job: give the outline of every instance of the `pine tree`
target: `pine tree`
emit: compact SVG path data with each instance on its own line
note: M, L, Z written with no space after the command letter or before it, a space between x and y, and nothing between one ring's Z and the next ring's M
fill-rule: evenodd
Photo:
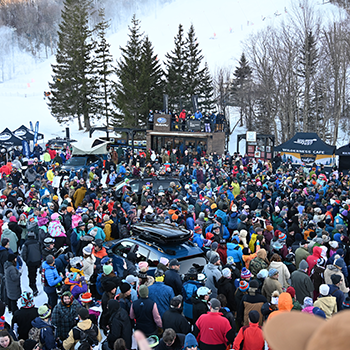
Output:
M145 92L144 85L145 81L142 57L143 33L140 32L140 21L136 19L135 14L132 19L132 27L129 26L129 39L125 48L120 47L122 54L122 56L117 65L116 72L119 81L115 84L116 92L113 101L120 112L114 119L114 122L119 125L130 126L136 127L146 123L146 116L141 114L144 112L145 100Z
M163 71L158 60L148 36L146 36L143 42L142 51L143 75L144 80L142 84L144 88L145 94L144 106L143 110L141 114L147 116L150 109L153 110L159 109L162 105L163 91L164 86L163 77Z
M303 88L302 111L303 131L306 132L313 130L313 126L315 122L315 111L311 109L311 102L313 98L312 94L313 88L315 81L315 75L317 70L318 64L318 55L317 44L313 34L310 30L306 35L300 51L300 65L298 71L298 75L301 79L301 84Z
M81 119L83 118L85 130L90 130L90 120L95 114L97 110L96 102L94 98L98 93L92 55L93 48L92 33L88 25L91 8L91 4L90 0L65 0L58 35L59 39L56 57L57 64L52 65L53 73L53 82L49 84L51 93L49 100L49 105L52 115L57 119L59 123L65 122L74 118L78 118L79 130L83 129Z
M169 108L173 109L177 107L180 108L183 101L185 101L185 78L186 70L185 47L185 43L183 27L180 23L179 25L178 32L174 39L175 48L171 52L166 54L167 61L165 63L167 72L166 75L166 90L169 97Z
M252 70L246 58L244 53L242 53L239 63L234 72L234 77L231 89L231 99L230 103L234 106L239 108L240 114L240 125L243 126L243 120L245 117L247 127L250 128L252 127L252 116L251 111L249 107L250 103L250 98L251 82Z
M112 56L109 51L110 45L106 39L106 32L109 27L109 23L105 19L105 14L104 9L100 9L99 14L100 22L96 25L95 29L97 37L96 39L95 58L96 71L98 76L98 85L100 89L100 93L98 97L99 103L99 109L98 113L99 117L104 116L106 121L106 126L108 127L110 123L111 117L115 113L110 100L112 95L113 82L110 77L114 74L114 69L115 69L112 65L113 60Z
M201 81L203 77L204 68L201 69L201 63L204 57L202 54L202 50L199 49L199 44L196 37L195 32L194 26L191 24L188 34L186 42L186 76L185 75L186 80L185 84L186 88L186 99L185 103L187 108L191 108L191 97L195 95L200 96L200 91Z
M214 94L213 83L212 79L207 62L206 61L205 66L202 75L200 86L199 103L199 108L204 109L209 112L214 109L214 97L213 99Z

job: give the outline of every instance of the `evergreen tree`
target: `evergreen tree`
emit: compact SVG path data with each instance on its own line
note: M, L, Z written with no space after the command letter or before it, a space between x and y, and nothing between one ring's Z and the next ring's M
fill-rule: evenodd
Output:
M196 37L195 32L194 26L192 24L188 33L186 44L186 50L185 54L186 60L186 71L185 80L186 92L186 99L185 103L186 107L192 109L191 104L191 98L194 94L200 96L200 88L203 77L204 72L204 68L201 68L201 63L204 57L202 54L202 50L199 49L199 44Z
M303 124L303 131L306 132L313 130L315 119L316 111L311 108L311 102L314 97L312 96L312 92L314 89L313 85L315 84L315 75L317 70L318 64L318 55L317 44L313 34L310 30L305 36L304 42L300 51L300 65L298 71L298 75L301 80L301 84L303 88L302 107L301 111Z
M234 72L234 77L231 89L231 99L230 103L233 106L238 107L240 112L240 125L243 126L243 120L244 118L249 131L252 126L252 114L251 108L248 107L251 105L250 99L251 91L251 84L252 70L246 58L244 53L242 53L239 63Z
M92 39L92 32L89 27L89 19L91 8L91 4L90 0L65 0L58 35L59 39L56 57L57 64L52 65L53 73L53 82L49 84L51 93L49 100L49 105L52 114L60 123L65 122L73 118L78 118L79 130L83 129L81 118L83 118L84 126L86 130L90 130L90 120L95 114L97 110L96 101L93 97L98 94L92 54L94 46Z
M120 112L114 119L114 122L119 125L138 127L139 126L146 123L146 116L142 114L144 112L145 104L145 88L144 84L146 80L144 76L145 72L142 60L143 35L140 31L140 21L136 19L135 14L132 19L132 25L130 28L129 39L125 48L120 47L122 54L122 56L117 65L116 72L119 81L115 84L116 92L113 101Z
M106 126L108 127L110 123L111 116L115 113L110 100L112 95L112 90L113 84L111 77L114 73L114 68L112 65L113 60L112 56L109 51L110 45L106 39L106 32L109 27L109 23L105 19L105 14L104 9L100 9L99 14L100 22L96 25L95 29L97 38L96 37L95 60L96 70L98 78L98 84L100 89L100 93L98 97L99 103L99 107L98 116L104 116L106 120Z
M199 105L200 108L205 110L209 112L214 109L214 97L213 99L214 94L213 83L212 78L206 61L205 66L202 75L200 86Z
M175 48L171 52L166 54L166 61L165 63L167 72L166 75L166 90L169 97L169 108L172 109L176 107L180 108L181 103L185 100L185 78L186 70L185 47L185 42L183 30L183 26L179 24L178 32L174 39Z
M159 109L162 104L163 93L164 83L162 79L163 77L163 71L158 60L148 36L146 36L143 43L142 50L143 76L142 74L144 80L142 85L143 85L145 93L144 107L141 114L147 116L150 109L153 110Z

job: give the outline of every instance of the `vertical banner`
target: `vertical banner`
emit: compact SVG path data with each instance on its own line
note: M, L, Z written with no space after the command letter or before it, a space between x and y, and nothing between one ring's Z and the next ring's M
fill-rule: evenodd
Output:
M23 154L26 158L30 158L30 151L28 142L26 140L22 140L22 148Z
M30 126L30 130L33 131L34 131L33 125L31 121L29 122Z
M168 114L168 96L167 94L163 94L163 109L165 114Z
M38 138L39 122L38 120L35 125L35 129L33 143L34 145L34 147L37 142Z
M197 95L193 95L192 97L193 113L195 113L198 109L198 97Z

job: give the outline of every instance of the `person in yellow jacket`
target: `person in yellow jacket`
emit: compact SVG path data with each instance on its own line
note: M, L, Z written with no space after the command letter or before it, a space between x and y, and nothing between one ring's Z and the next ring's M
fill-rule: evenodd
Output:
M85 196L87 189L84 183L80 188L77 189L73 196L74 202L75 209L76 208L78 208L81 204Z
M43 156L43 159L46 164L49 164L51 161L51 157L49 153L47 152L45 152Z
M48 181L52 182L54 178L55 174L54 176L54 173L52 169L49 169L46 174L46 178L47 176Z
M233 188L231 191L234 196L235 197L240 194L240 186L237 180L237 178L234 178L232 183L231 184L231 185Z
M66 350L73 350L80 339L81 333L84 331L91 330L90 334L95 333L96 337L91 336L88 338L95 340L96 344L92 345L98 345L102 340L102 336L100 331L97 325L93 325L91 320L89 318L89 313L88 309L82 307L78 311L78 316L79 320L76 327L74 327L69 331L67 339L63 341L63 348Z
M106 236L105 241L110 241L116 239L112 237L112 224L114 223L113 220L111 220L109 215L105 215L103 218L104 222L104 231Z

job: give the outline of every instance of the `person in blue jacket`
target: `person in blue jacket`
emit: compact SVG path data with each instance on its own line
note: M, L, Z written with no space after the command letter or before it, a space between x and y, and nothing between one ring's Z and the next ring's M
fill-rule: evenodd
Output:
M210 225L206 228L205 233L211 232L214 233L213 231L217 228L221 229L220 230L220 233L221 237L227 240L230 236L230 234L226 226L221 224L219 219L218 221L217 219L216 223Z
M57 269L54 265L55 261L54 257L52 255L48 255L45 259L47 260L42 263L42 273L44 281L44 290L48 297L48 303L51 307L52 309L57 303L58 297L57 295L56 286L62 282L62 278L58 273Z
M41 305L38 310L39 317L36 317L31 323L33 327L40 329L40 333L39 338L41 344L43 344L41 350L47 350L56 349L57 347L55 335L55 330L54 326L50 323L51 312L50 308L46 305Z
M161 317L163 316L164 312L170 308L170 303L172 299L175 295L172 287L164 284L164 271L160 270L157 270L154 275L155 281L152 285L148 286L149 294L149 298L154 301L157 305L158 310Z
M195 114L195 119L197 120L201 120L202 118L202 114L198 109Z
M236 265L236 267L240 268L241 265L242 267L243 261L242 257L243 255L242 249L239 245L239 236L234 236L231 243L227 243L227 257L231 256L232 257L234 262Z
M186 228L187 230L191 230L193 231L195 227L195 222L193 216L193 212L189 211L187 216L186 223Z
M204 238L202 234L202 230L201 226L197 225L194 228L193 239L192 239L194 244L195 243L198 247L203 248L204 244Z

